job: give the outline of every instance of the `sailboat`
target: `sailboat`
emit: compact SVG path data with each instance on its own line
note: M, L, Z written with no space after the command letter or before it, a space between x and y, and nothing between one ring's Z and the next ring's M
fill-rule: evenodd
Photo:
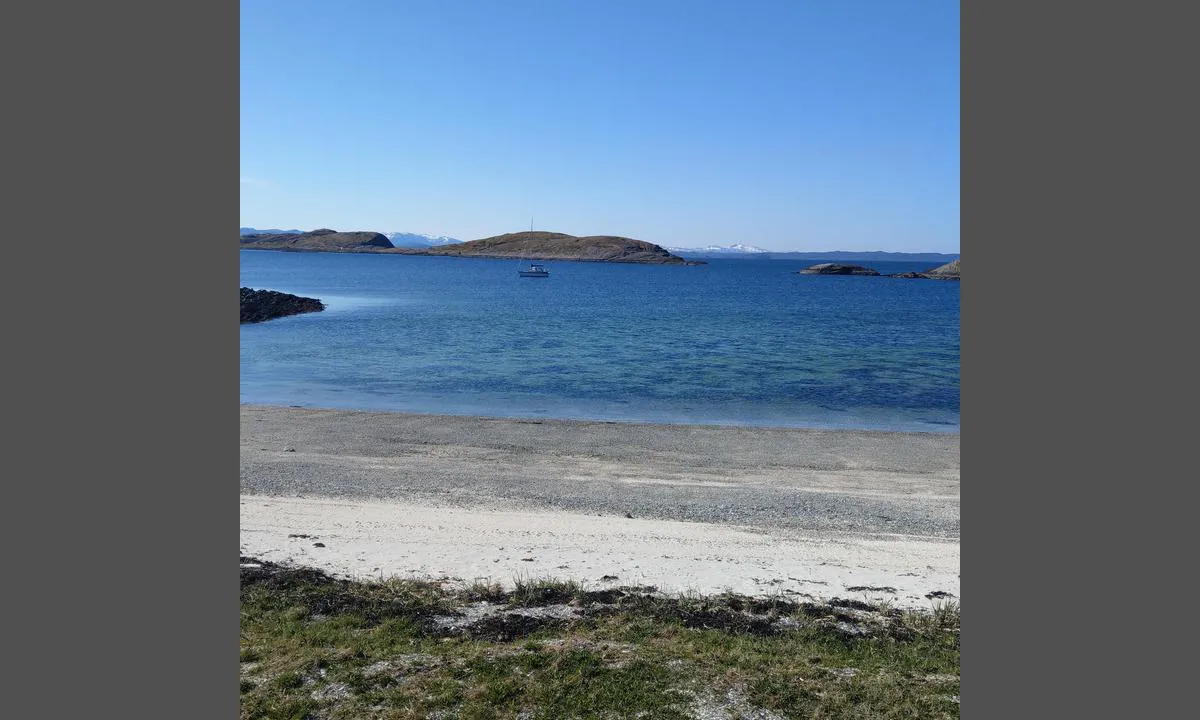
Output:
M519 270L520 277L539 277L544 278L549 276L549 272L541 265L532 263L525 269Z
M549 278L549 271L542 265L531 262L527 268L519 270L519 277L542 278ZM530 232L533 232L533 222L531 216Z

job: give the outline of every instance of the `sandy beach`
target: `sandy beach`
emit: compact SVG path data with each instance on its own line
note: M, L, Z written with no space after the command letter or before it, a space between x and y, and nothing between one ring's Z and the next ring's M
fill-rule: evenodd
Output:
M886 599L901 607L928 607L932 597L959 597L959 435L953 434L635 424L579 421L525 420L344 411L243 405L241 409L241 555L310 566L353 578L418 577L511 584L515 578L572 578L595 588L650 584L665 592L734 592L820 599L836 597Z

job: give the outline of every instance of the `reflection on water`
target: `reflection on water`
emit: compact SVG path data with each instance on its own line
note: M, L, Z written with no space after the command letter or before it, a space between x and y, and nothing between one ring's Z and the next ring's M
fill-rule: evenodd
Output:
M402 305L412 302L401 298L388 298L323 294L320 298L325 305L327 311L338 312L354 311L369 308L376 308Z

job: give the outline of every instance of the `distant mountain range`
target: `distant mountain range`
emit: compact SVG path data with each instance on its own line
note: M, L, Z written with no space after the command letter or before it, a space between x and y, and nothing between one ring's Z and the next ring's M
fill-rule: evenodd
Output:
M287 230L275 229L258 229L251 227L240 227L240 235L244 236L248 235L287 234L301 234L303 231L296 229Z
M395 247L436 247L451 244L456 244L462 242L461 240L445 236L433 236L422 234L395 232L384 233L391 241Z
M847 261L851 260L864 261L926 262L938 265L946 264L960 258L960 254L890 252L880 251L828 251L824 252L771 252L766 256L772 259L789 259L833 261Z
M758 254L767 253L768 251L757 247L739 244L728 246L722 246L712 245L701 248L692 248L666 247L667 250L676 253L685 253L695 255L718 255L741 254Z

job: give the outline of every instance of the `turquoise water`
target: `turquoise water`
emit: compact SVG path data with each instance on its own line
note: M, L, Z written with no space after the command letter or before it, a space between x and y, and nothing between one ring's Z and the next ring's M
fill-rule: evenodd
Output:
M240 285L320 298L326 311L241 326L241 402L297 406L538 418L959 432L960 283L875 277L804 276L791 273L815 261L716 259L694 267L548 262L549 279L519 278L517 261L330 253L294 253L242 250ZM925 263L867 263L883 273L928 269Z

